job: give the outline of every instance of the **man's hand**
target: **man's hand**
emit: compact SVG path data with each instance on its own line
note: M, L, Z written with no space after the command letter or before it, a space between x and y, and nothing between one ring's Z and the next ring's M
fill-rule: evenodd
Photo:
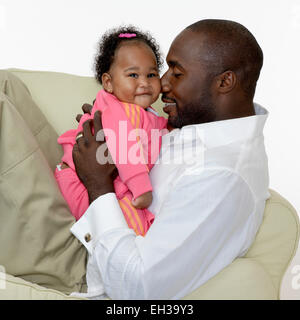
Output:
M101 115L99 111L97 111L94 116L94 120L87 120L83 125L83 132L81 137L77 138L76 143L73 148L73 159L75 166L76 172L79 178L85 186L88 192L90 203L100 196L107 193L114 191L113 181L117 175L117 170L115 166L111 161L104 164L99 164L105 161L97 161L96 155L97 149L102 145L107 143L104 141L96 141L96 137L98 132L103 129L101 119ZM93 136L92 129L93 124L94 126L94 134ZM102 156L106 158L107 155L103 154ZM102 154L97 154L98 158ZM106 148L108 153L108 149Z

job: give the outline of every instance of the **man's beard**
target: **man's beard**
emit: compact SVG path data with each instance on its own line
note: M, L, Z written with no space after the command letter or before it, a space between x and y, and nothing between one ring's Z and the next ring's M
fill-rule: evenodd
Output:
M212 101L210 94L206 93L201 96L198 103L196 101L185 105L179 109L176 104L177 116L175 117L169 117L168 122L169 125L174 128L181 128L187 125L199 124L202 123L211 122L216 120L216 108Z

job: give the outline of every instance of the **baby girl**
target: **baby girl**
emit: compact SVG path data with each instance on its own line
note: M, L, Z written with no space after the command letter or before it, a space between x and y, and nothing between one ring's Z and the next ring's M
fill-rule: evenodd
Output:
M81 118L77 129L68 131L58 138L58 143L62 145L64 153L61 163L54 173L61 191L72 213L77 220L83 215L89 205L89 201L87 191L77 176L72 158L72 150L78 136L82 131L82 124L87 120L93 118L95 111L100 110L102 114L102 122L107 141L107 145L118 170L119 175L114 182L115 191L128 226L134 230L136 234L144 236L154 220L154 215L147 209L152 201L152 188L149 173L159 154L162 134L166 132L167 120L159 116L151 106L157 99L161 89L159 72L162 64L159 48L154 39L147 33L142 32L131 26L108 31L101 38L95 64L96 78L104 88L98 92L91 114L86 114ZM116 139L109 137L109 132L114 132ZM124 149L126 153L124 158Z

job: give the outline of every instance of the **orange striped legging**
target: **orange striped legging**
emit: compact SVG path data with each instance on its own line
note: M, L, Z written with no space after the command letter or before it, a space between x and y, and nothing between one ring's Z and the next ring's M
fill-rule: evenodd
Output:
M118 200L126 221L129 227L135 231L136 235L138 235L145 236L145 235L150 227L154 220L154 215L147 209L136 209L131 203L133 197L131 193L127 192L125 196L121 199Z

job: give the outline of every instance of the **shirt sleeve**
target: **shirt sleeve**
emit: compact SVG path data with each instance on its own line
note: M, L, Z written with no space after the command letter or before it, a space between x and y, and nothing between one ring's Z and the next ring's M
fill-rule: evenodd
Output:
M164 202L153 224L145 237L137 236L125 225L123 216L113 194L106 195L95 200L82 219L75 224L77 232L73 233L85 244L91 255L92 264L99 269L103 279L106 293L113 299L180 299L197 288L224 268L249 247L256 231L253 227L253 212L255 208L255 203L252 192L246 182L239 176L232 172L221 170L208 170L196 175L184 175L177 181ZM84 232L92 233L91 245L87 245L84 240Z

